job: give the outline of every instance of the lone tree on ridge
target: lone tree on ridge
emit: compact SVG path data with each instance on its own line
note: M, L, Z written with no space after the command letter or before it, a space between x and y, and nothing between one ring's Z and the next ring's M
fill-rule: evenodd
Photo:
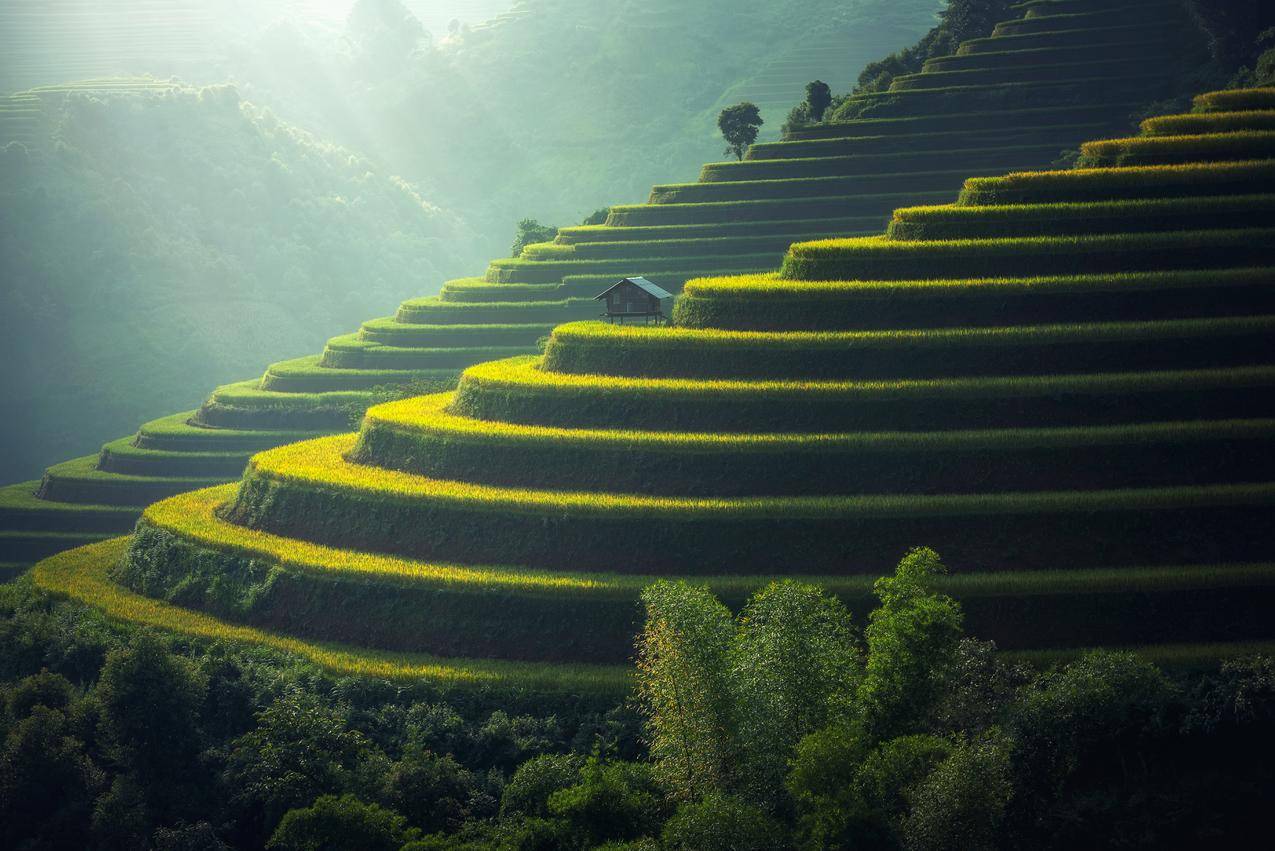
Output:
M806 94L806 102L810 116L814 122L822 122L825 112L832 102L832 93L829 85L819 79L807 84L805 88Z
M759 128L763 123L758 107L750 102L743 102L720 111L718 122L718 126L728 146L725 152L734 154L741 161L745 151L756 140Z

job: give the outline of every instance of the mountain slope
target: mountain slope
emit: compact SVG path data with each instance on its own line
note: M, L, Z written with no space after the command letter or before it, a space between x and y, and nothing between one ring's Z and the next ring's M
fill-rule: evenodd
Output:
M465 263L468 233L455 216L428 203L409 185L380 174L346 150L321 142L244 101L229 87L196 89L145 80L112 80L38 89L9 99L0 121L3 144L0 245L5 286L0 294L4 396L18 416L4 418L6 454L0 468L7 477L30 476L46 462L137 421L142 413L197 402L191 385L242 375L277 353L306 350L332 330Z
M1262 561L1270 550L1273 440L1270 277L1275 266L1275 89L1202 94L1195 114L1148 119L1139 135L1087 143L1078 169L968 179L955 203L897 210L886 235L794 244L779 274L693 280L678 306L676 330L581 323L558 327L543 358L516 358L471 367L457 390L373 407L358 433L300 443L256 455L241 483L169 499L148 510L127 552L118 544L82 550L36 567L37 582L137 618L181 630L252 629L256 638L314 649L334 640L393 666L424 652L446 660L447 676L500 677L541 685L554 669L573 687L617 688L596 666L625 659L640 612L636 592L655 575L689 575L734 602L775 574L811 577L862 610L870 598L870 581L910 546L924 543L940 550L956 572L944 587L961 601L970 631L1010 649L1049 651L1096 645L1149 645L1160 655L1207 658L1275 639L1267 612L1275 597L1275 567Z

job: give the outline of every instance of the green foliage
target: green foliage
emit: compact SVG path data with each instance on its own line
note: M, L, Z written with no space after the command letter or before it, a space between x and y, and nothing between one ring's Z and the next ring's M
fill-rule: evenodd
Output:
M832 93L828 84L819 79L806 84L805 89L806 94L805 103L808 108L811 119L817 123L823 120L824 114L832 102Z
M307 806L321 795L341 793L351 789L360 763L369 744L364 733L350 729L339 712L309 692L291 691L280 696L260 713L256 727L233 742L227 758L226 779L239 807L266 825L276 824L287 811Z
M733 153L740 161L749 146L756 140L759 129L764 122L757 106L750 102L744 102L722 110L718 117L718 127L727 144L726 153Z
M739 799L712 793L698 801L683 803L665 824L661 834L662 847L671 851L778 851L788 846L783 826L757 807Z
M733 678L738 703L739 733L742 743L743 786L752 800L774 800L782 790L785 768L799 740L847 712L860 677L862 667L848 613L843 604L814 586L785 581L773 584L754 595L739 616L735 640Z
M518 222L514 240L510 250L510 257L516 258L521 256L524 248L529 244L550 242L556 237L558 230L556 226L544 225L532 218L524 218Z
M731 682L733 627L730 613L706 588L680 583L658 582L646 589L641 597L646 608L646 624L638 643L639 692L649 723L651 757L661 780L681 798L695 799L714 789L728 789L734 784L733 768L736 755L736 704Z
M110 752L114 758L161 791L161 799L150 802L161 809L180 805L169 798L191 783L190 766L200 750L199 713L206 695L207 681L186 660L173 656L156 635L139 631L127 648L113 651L107 655L96 691L102 707L102 728Z
M461 766L450 753L440 756L417 749L409 749L402 758L393 764L384 778L384 800L394 811L403 815L409 823L427 833L457 830L468 818L484 814L478 780L473 773Z
M988 35L994 24L1012 16L1009 10L1015 0L950 0L939 13L940 22L915 45L893 54L880 61L869 63L861 73L854 91L855 94L886 91L895 77L919 72L927 59L954 54L961 42L968 39Z
M581 221L581 226L599 226L605 224L610 211L610 207L603 207L592 212Z
M858 696L869 732L879 740L915 731L933 708L951 674L962 629L962 612L953 599L932 589L934 580L948 572L934 551L922 548L909 552L900 563L894 576L877 579L874 589L882 605L871 613L865 632L867 660Z
M372 851L396 851L416 836L407 828L405 818L375 804L366 803L351 795L318 797L310 807L291 810L285 814L265 847L279 851L327 851L339 848L357 848Z
M919 851L989 851L1003 846L1002 827L1010 800L1015 793L1012 774L1012 742L992 732L985 737L969 741L959 740L953 745L951 752L910 795L910 811L903 823L902 831L907 848Z
M578 782L584 761L576 754L544 754L522 763L515 771L503 791L500 804L500 814L504 817L519 815L542 818L549 815L548 800L553 793L574 786Z
M566 822L570 833L583 848L590 848L608 842L633 840L653 834L666 816L666 805L656 773L644 764L602 761L595 753L580 770L579 782L569 787L552 792L547 799L547 809L551 815Z

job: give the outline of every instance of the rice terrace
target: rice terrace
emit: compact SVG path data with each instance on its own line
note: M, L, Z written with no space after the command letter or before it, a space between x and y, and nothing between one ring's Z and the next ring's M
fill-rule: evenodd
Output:
M6 409L0 483L0 847L18 849L508 851L806 851L1265 847L1275 786L1275 6L1259 0L190 0L12 0L0 13L0 317Z

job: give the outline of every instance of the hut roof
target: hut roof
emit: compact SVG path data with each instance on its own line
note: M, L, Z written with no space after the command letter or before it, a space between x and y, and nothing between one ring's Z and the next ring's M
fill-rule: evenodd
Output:
M595 297L595 301L601 299L618 287L626 283L635 285L657 299L664 299L673 298L673 294L643 277L628 277L617 282Z

